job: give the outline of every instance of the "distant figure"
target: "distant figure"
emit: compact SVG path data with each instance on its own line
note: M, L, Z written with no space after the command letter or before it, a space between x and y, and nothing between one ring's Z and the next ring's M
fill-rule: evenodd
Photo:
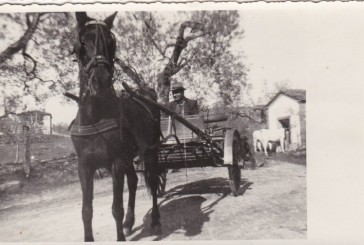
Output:
M184 88L182 83L178 82L177 82L172 85L171 89L174 100L175 101L169 102L166 106L167 108L182 116L198 114L199 112L197 101L189 99L184 96L184 92L185 88Z

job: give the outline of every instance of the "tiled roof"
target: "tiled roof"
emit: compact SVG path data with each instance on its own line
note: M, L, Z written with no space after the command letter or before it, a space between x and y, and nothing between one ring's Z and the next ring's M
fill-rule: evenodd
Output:
M300 103L305 103L306 101L306 90L302 89L287 89L289 90L280 91L273 96L273 97L265 106L265 107L269 107L269 106L279 95L283 94L293 99L294 99Z
M294 99L295 99L300 102L305 102L306 100L306 90L300 89L288 89L290 90L282 91L283 95L284 94Z

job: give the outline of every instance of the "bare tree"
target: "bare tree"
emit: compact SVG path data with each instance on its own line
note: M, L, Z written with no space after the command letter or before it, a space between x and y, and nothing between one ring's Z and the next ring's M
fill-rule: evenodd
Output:
M244 65L238 61L239 54L233 55L229 49L233 38L240 38L242 33L236 30L239 17L236 11L216 11L214 12L194 12L190 15L184 14L181 21L173 23L168 26L161 26L166 21L156 14L142 12L133 14L120 19L117 28L121 34L120 38L122 43L117 62L128 77L139 87L147 84L156 88L159 97L162 102L167 102L169 98L169 89L173 78L187 81L192 89L199 95L201 83L199 79L204 78L205 90L213 83L220 86L219 94L222 98L226 96L226 101L231 102L231 95L237 96L236 92L240 90L240 85L244 85L245 81ZM230 91L225 91L227 86ZM239 85L235 87L238 80Z
M246 79L246 69L241 60L241 54L230 51L232 40L237 40L241 38L243 32L239 26L239 15L237 11L196 11L194 12L179 12L175 21L166 20L162 14L155 12L125 12L118 15L118 21L113 30L116 34L118 50L116 62L122 69L116 68L114 77L115 81L124 80L132 81L137 87L149 86L155 88L162 102L168 102L170 85L173 80L184 81L197 96L205 99L210 88L214 88L212 93L228 104L237 99ZM0 86L16 86L23 89L24 93L33 95L35 99L41 103L51 94L77 89L77 66L72 60L71 52L75 38L74 27L74 16L69 13L29 13L25 14L13 14L8 21L13 19L25 30L22 36L1 52L0 65L3 75L0 79ZM23 63L17 59L10 60L16 54L22 55ZM0 29L0 38L7 38L7 33ZM7 81L12 80L11 85Z

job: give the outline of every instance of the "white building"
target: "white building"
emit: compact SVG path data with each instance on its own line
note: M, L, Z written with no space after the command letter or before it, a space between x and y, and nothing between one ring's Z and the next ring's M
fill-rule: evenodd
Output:
M269 129L286 128L286 142L290 149L295 149L307 146L306 145L306 91L299 89L292 89L278 92L267 104L266 106L267 125Z
M24 112L17 114L19 121L23 124L30 126L32 126L36 132L42 133L45 134L52 134L52 116L50 113L34 110L35 111L30 111Z

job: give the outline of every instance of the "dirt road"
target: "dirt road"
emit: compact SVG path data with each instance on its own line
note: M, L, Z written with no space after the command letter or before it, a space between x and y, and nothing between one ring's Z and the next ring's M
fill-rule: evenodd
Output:
M150 216L151 200L144 188L144 182L140 180L137 194L136 215L136 223L131 236L127 237L128 241L169 240L197 240L266 239L307 239L306 171L306 166L280 161L269 160L264 166L255 170L242 170L242 177L243 183L238 197L231 196L227 178L227 170L223 168L209 168L183 169L176 173L168 173L166 195L159 199L163 234L159 236L152 236L149 228L151 220ZM0 205L0 232L1 242L19 241L24 242L58 242L62 241L73 242L83 241L83 228L81 218L81 195L79 183L75 183L50 190L45 190L40 193L23 195L13 195L6 199L2 199ZM110 178L96 180L95 187L93 228L95 241L116 241L115 225L111 212L112 195Z

